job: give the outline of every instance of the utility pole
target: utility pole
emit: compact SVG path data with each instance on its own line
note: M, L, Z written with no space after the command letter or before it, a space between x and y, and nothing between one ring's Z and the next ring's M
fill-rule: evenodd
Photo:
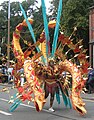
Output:
M8 5L8 41L7 45L8 43L7 48L7 54L8 60L7 58L8 68L10 64L9 60L10 62L10 0L9 0Z

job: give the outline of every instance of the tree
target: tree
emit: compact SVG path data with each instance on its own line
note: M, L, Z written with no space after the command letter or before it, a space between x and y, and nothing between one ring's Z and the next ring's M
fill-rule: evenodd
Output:
M65 5L63 11L64 25L67 29L71 29L76 26L79 27L84 27L82 28L88 27L88 22L89 8L93 3L93 0L89 1L90 0L68 0Z
M13 30L14 31L16 26L23 21L24 17L23 18L22 12L19 5L19 2L14 2L10 3L10 45L11 43L13 34ZM37 0L36 1L34 0L29 0L28 2L24 1L21 3L26 13L27 17L32 17L32 18L37 20L34 20L38 22L34 22L33 26L34 30L34 32L35 30L36 32L35 27L38 27L39 26L41 22L39 21L43 20L41 18L42 16L39 17L41 10L38 6L37 8ZM1 28L0 30L1 40L4 36L5 37L5 41L3 45L7 44L8 30L7 28L8 24L8 1L4 1L1 5L0 14L0 24ZM28 37L28 34L24 33L23 38L24 39L26 40L25 38L29 38L27 40L29 39L30 41L31 37L30 33ZM8 52L5 52L7 49L7 47L5 50L5 47L3 47L4 51L4 54ZM27 31L29 33L29 32L28 28L25 32Z
M70 36L73 30L75 26L76 28L77 26L78 31L77 29L77 33L76 33L79 39L84 39L84 43L85 47L88 47L87 43L88 45L89 35L89 17L88 19L89 15L89 7L91 7L93 5L94 1L94 0L63 0L63 9L61 19L61 24L60 28L64 31L65 34L69 36L69 34ZM54 8L55 8L52 13L53 15L54 16L57 10L56 8L58 3L57 4L57 0L53 0L52 3L53 8L51 7L50 11L51 10Z

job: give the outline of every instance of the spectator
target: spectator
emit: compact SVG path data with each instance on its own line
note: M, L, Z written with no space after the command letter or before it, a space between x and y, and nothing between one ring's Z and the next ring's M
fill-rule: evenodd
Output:
M9 84L10 82L13 78L12 74L13 68L11 64L10 63L10 67L8 69L8 80Z
M8 75L7 74L7 67L5 63L3 63L2 66L2 74Z
M90 93L91 94L94 90L94 67L92 70L91 68L88 74L88 79L86 83L86 88L88 89L88 93Z
M23 86L24 82L24 75L25 74L21 73L21 79L20 77L21 82L21 86Z

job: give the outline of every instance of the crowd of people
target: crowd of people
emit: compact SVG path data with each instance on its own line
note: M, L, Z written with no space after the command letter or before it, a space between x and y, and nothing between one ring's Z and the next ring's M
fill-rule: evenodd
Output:
M0 83L9 83L9 84L13 83L14 78L15 79L12 73L13 71L14 64L10 62L10 64L9 68L8 68L6 63L2 63L0 66ZM90 93L94 92L94 68L90 69L90 70L88 74L88 79L86 83L86 88L89 94L92 94ZM21 78L21 86L23 86L25 80L24 76L24 72L23 68L18 71L19 73L20 71L21 76L20 80Z
M7 62L2 62L2 64L0 64L0 83L5 83L12 84L15 78L14 79L13 72L14 66L14 62L11 62L10 60L9 67L7 66ZM19 71L21 75L21 86L23 86L24 82L24 73L23 68L19 70Z

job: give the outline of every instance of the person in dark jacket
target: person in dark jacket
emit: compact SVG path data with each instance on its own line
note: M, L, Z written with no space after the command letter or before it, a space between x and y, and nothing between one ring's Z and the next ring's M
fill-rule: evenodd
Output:
M90 93L94 92L94 68L90 70L88 74L88 79L86 83L86 88L88 89L88 93Z

